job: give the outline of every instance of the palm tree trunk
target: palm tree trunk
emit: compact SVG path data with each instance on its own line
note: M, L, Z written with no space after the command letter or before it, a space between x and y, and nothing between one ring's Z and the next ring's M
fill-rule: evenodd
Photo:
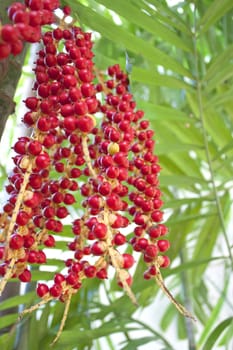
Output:
M5 126L7 120L9 116L14 112L15 108L15 104L13 100L16 88L20 77L25 56L25 48L22 53L15 57L11 55L7 58L0 61L0 117L1 115L0 122L0 139L1 139ZM7 9L10 4L12 4L12 0L0 0L0 12L1 16L0 21L1 24L8 23L10 22L7 15ZM25 2L22 0L17 0L20 2Z
M25 54L26 50L24 49L22 53L15 57L11 55L11 56L3 60L0 60L0 117L0 140L2 136L8 117L14 112L15 108L14 97L16 88L21 74L22 68L24 62ZM14 296L19 295L20 287L20 283L14 282L13 283L9 283L3 293L0 297L0 303L2 303L9 298ZM1 24L8 23L10 22L7 15L7 10L8 6L12 4L12 0L1 0L0 4ZM19 311L17 308L12 308L0 312L0 318L4 315ZM7 328L1 330L0 333L4 333L10 330ZM16 0L19 2L25 2L22 0Z

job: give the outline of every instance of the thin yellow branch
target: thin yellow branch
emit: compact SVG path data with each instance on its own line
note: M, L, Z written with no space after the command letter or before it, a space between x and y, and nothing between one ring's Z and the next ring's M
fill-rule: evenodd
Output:
M89 153L87 142L87 137L86 135L82 137L82 144L84 156L84 158L86 162L89 169L91 175L95 178L97 177L96 173L93 168L92 165L91 159Z
M13 274L13 270L16 259L14 258L12 258L7 268L6 274L5 274L0 283L0 296L2 295L2 291L3 292L8 281L12 276Z
M157 265L157 274L155 275L155 279L160 288L162 289L169 299L174 305L180 313L186 317L190 318L194 321L196 321L195 317L182 305L176 300L170 292L165 285L163 278L159 270L159 268Z
M70 306L72 295L70 292L68 295L67 301L66 299L65 307L62 319L60 325L59 329L56 336L50 345L51 346L52 346L56 343L60 336L64 328L66 320L67 319Z

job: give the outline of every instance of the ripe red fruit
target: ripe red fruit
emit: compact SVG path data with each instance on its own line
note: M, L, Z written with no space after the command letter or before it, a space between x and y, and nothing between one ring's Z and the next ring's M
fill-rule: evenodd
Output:
M14 234L13 236L12 234L9 245L11 249L15 249L16 250L22 248L24 244L24 240L23 236L16 234Z
M19 10L15 12L13 16L13 22L16 23L22 23L27 25L28 23L29 25L29 13L25 11Z
M106 170L106 175L111 179L117 178L119 175L119 168L115 166L109 166Z
M86 266L84 269L84 273L86 277L91 278L95 277L96 273L96 267L93 265L88 265L90 266Z
M88 200L88 204L91 208L98 209L99 209L102 203L102 200L100 196L98 195L93 195L89 197Z
M148 233L151 238L158 238L161 234L161 229L157 226L152 226L151 228L150 226Z
M15 152L22 155L26 154L26 146L29 140L27 138L23 139L21 138L15 143L13 148Z
M25 236L24 237L24 247L27 248L31 248L32 246L35 242L35 240L33 236L29 234Z
M33 155L33 156L37 156L42 150L42 146L40 142L35 140L29 142L27 148L29 153Z
M42 179L40 175L36 174L31 174L29 179L29 183L32 188L37 189L41 188L42 183Z
M158 249L156 245L152 244L148 244L145 250L145 255L151 258L152 258L156 257L158 253Z
M71 8L68 6L64 6L63 9L64 14L67 16L71 14Z
M42 194L39 192L33 192L27 191L25 194L24 200L24 204L29 207L32 208L36 208L40 203L42 199Z
M107 270L104 268L101 269L96 272L96 277L98 277L100 279L107 279L108 277Z
M43 9L43 4L42 0L29 0L29 7L32 11L33 10L37 11Z
M0 59L2 59L6 58L10 55L11 51L11 47L10 44L6 43L0 43Z
M14 42L11 45L11 53L15 56L22 52L23 48L23 42L20 40L18 40Z
M170 260L168 256L164 255L163 257L162 255L163 261L160 265L160 267L165 268L169 266L170 264Z
M78 281L78 274L74 272L70 272L66 277L66 282L71 285L75 285Z
M6 24L2 26L1 31L1 36L4 41L8 43L12 43L16 42L19 38L19 32L17 28L10 24Z
M147 248L148 244L148 240L145 238L139 238L137 241L137 245L141 250L145 250Z
M154 222L158 222L162 221L163 217L163 212L159 211L160 210L156 210L152 212L151 217Z
M129 269L130 268L133 266L135 261L132 255L130 254L125 253L122 255L123 259L123 268Z
M70 205L71 205L76 202L76 201L73 195L68 193L66 193L64 197L64 200L63 200L65 204Z
M65 207L59 207L56 211L56 216L61 219L67 217L69 213L68 212L67 208Z
M39 283L36 290L38 296L42 298L44 296L49 292L49 287L45 284L43 283Z
M51 296L56 297L54 298L58 298L61 294L62 292L62 288L60 284L54 284L49 290Z
M168 250L170 246L170 242L167 240L158 240L157 244L160 251L163 252L164 252Z
M122 234L120 233L116 233L113 239L113 243L119 246L119 245L123 245L126 241L126 237Z
M116 194L112 193L111 195L107 196L106 201L106 205L107 203L108 207L114 211L116 211L121 210L122 206L122 203L120 197Z
M81 131L85 133L89 133L94 127L94 122L93 118L86 115L84 116L82 116L78 119L77 120L76 124L77 128Z
M45 152L40 154L35 158L35 163L38 168L40 169L44 169L48 167L50 163L50 158L48 153Z
M64 275L60 274L62 273L57 273L56 275L55 273L54 280L55 284L60 284L65 281L65 279Z
M46 247L54 247L55 245L55 240L53 236L52 235L48 235L44 241L43 242Z
M20 275L19 273L18 279L19 277L20 281L26 283L31 281L31 272L27 269L25 269Z
M23 226L27 224L30 218L30 216L26 211L20 210L22 211L19 211L16 218L16 222L19 226Z
M100 256L104 254L106 247L105 243L103 242L94 242L92 246L91 247L91 252L93 255Z
M25 5L21 3L17 2L14 2L8 9L8 15L11 20L13 19L13 16L16 11L20 10L25 11Z
M37 107L39 100L35 97L29 97L24 101L26 106L26 107L34 111Z
M96 238L100 239L104 239L106 237L107 233L107 226L103 223L99 223L95 224L92 228L92 232L95 236Z

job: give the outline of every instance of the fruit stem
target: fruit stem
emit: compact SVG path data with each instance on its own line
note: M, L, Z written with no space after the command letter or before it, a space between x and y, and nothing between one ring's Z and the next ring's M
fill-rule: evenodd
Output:
M170 292L165 285L163 278L161 274L158 265L157 267L157 274L155 275L155 279L160 288L162 289L169 299L175 306L180 313L186 317L187 317L193 320L194 321L196 321L195 317L182 305L176 300Z
M7 251L9 247L9 245L10 237L14 228L16 220L17 215L21 206L25 190L29 180L30 174L31 176L32 166L32 161L31 161L24 175L24 179L17 197L17 200L15 206L10 222L7 232L6 238L6 242L5 246L6 246L5 253L5 257L7 260Z
M117 257L119 254L112 246L112 235L110 230L110 226L108 218L109 217L109 213L104 207L104 222L108 229L106 242L108 247L108 251L112 264L116 271L117 279L119 279L121 282L125 291L134 305L138 306L138 303L134 294L131 289L127 283L126 279L126 275L124 274L124 270L119 267L119 263Z
M187 308L191 310L192 309L190 291L187 271L183 269L181 272L181 280L183 295L184 300L184 304ZM190 318L185 318L185 323L187 334L188 342L189 346L189 350L196 350L195 338L194 333L194 329L193 324ZM181 264L183 265L185 263L184 254L182 250L181 250L179 255L180 255ZM185 248L182 249L185 251Z
M84 158L90 171L91 174L95 179L97 176L92 166L91 159L89 153L87 142L87 137L86 135L82 137L82 144L84 156Z
M56 336L50 345L51 346L52 346L56 343L59 338L60 337L65 325L66 319L67 319L70 306L72 295L70 292L68 295L67 301L66 299L65 307L62 319L60 324L59 329Z
M12 277L13 273L12 273L16 259L14 258L12 258L7 268L6 274L5 274L0 283L0 296L1 296L9 279Z
M38 303L34 305L29 308L22 311L19 315L19 316L18 320L20 321L24 316L24 315L32 312L36 310L41 306L52 300L54 298L51 296L49 296L45 298Z

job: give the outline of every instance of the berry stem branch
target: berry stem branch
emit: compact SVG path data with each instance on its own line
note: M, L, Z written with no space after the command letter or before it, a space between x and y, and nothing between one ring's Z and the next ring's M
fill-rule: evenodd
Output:
M115 268L117 277L121 282L125 291L134 305L138 306L138 304L136 298L131 289L127 283L126 278L124 275L125 270L122 270L119 266L118 258L116 257L120 254L112 247L111 239L112 241L112 235L110 231L110 227L109 220L108 221L109 214L107 210L105 208L104 213L104 222L105 224L108 228L108 235L106 241L108 247L108 251L113 267Z
M52 342L51 345L52 346L56 343L60 336L64 328L66 320L67 319L70 306L72 297L72 294L70 293L69 292L68 297L65 304L65 308L62 319L60 324L59 329L56 336Z
M233 269L233 256L231 251L231 247L226 230L223 212L215 181L215 176L212 164L208 142L208 135L206 127L202 97L202 84L201 80L198 66L199 62L197 44L197 38L198 32L197 34L196 20L197 16L196 11L197 13L197 9L195 6L194 15L194 31L193 35L194 55L194 61L196 77L197 100L198 104L198 109L199 117L201 124L203 135L203 139L206 157L209 169L213 191L216 204L217 211L220 223L226 244L227 248L232 269Z
M10 237L14 228L15 222L16 222L16 218L20 208L26 188L27 184L28 184L29 178L31 174L32 168L32 161L31 161L24 175L23 183L22 183L17 199L13 213L10 222L7 232L6 240L6 255L9 244Z
M12 258L7 268L6 274L5 274L0 283L0 296L1 296L3 291L4 291L6 285L10 278L12 277L13 273L12 273L16 259L14 258Z
M183 292L184 301L184 305L190 310L192 310L192 308L190 292L189 286L190 286L188 279L188 275L186 271L182 269L181 276L181 280ZM189 350L196 350L196 348L194 330L193 324L189 318L185 318L185 324L187 332L187 336L189 345ZM180 255L181 264L183 265L185 263L185 259L184 255L183 250L181 250L179 255ZM185 249L185 248L186 247L182 248Z
M92 166L92 165L89 153L87 141L88 137L86 135L82 137L82 144L84 156L84 158L86 162L89 169L91 175L95 178L97 177L97 176Z
M38 303L34 305L29 308L22 311L19 316L19 321L23 318L25 314L31 313L39 308L43 305L52 300L53 300L53 297L51 296L50 296L46 297L46 298L42 300Z
M159 267L158 265L157 268L157 273L155 277L155 279L160 288L162 289L169 299L174 305L181 314L193 320L194 321L196 321L195 317L182 305L176 300L167 288L164 283L164 281L160 272Z

